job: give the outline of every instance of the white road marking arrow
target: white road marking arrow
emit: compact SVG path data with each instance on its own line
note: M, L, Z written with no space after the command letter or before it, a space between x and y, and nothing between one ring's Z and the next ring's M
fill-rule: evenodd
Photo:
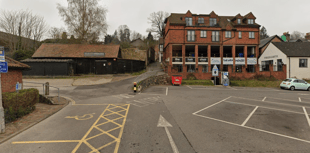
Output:
M179 152L176 146L170 133L168 129L168 127L172 127L172 125L168 122L167 121L162 115L160 115L157 127L164 127L168 137L170 143L173 150L173 153L179 153Z

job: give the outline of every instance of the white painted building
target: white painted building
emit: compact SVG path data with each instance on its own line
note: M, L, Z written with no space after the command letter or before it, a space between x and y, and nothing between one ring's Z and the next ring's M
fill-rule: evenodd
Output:
M263 71L269 64L273 64L274 71L281 71L282 66L280 65L284 64L287 65L287 73L286 77L288 78L295 77L299 79L310 79L310 43L308 42L272 42L266 49L260 57L258 62L261 66L260 70Z

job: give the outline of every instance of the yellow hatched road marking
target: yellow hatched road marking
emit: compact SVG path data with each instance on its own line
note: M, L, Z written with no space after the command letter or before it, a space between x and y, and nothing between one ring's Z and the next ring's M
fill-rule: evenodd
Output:
M72 142L76 142L78 143L74 149L73 148L72 153L75 153L80 147L83 142L86 145L92 150L91 153L99 153L99 149L100 150L116 142L114 153L117 153L119 148L120 142L124 128L130 105L131 104L114 105L116 104L109 104L103 112L97 119L86 133L81 140L62 140L42 141L24 141L12 142L12 144L25 144L46 143L59 143ZM93 147L88 141L99 136L106 134L114 140L98 148ZM112 129L105 131L98 127L100 126L108 123L112 123L118 126ZM94 128L98 130L103 133L101 133L96 135L89 138L87 138L87 137ZM113 131L119 129L117 128L121 128L117 138L109 133L109 132ZM115 114L122 116L114 119L109 119L105 117L112 115ZM97 124L101 118L102 118L108 121L105 122L97 125ZM124 118L122 124L120 124L113 121L121 119ZM111 109L116 109L114 108L118 108L123 109L120 111L114 111ZM120 114L118 113L125 111L126 111L125 115ZM104 115L107 112L111 112L110 114Z

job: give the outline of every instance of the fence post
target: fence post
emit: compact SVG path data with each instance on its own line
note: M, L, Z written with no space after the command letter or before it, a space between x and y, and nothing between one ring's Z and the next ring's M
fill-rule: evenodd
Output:
M49 95L49 82L46 82L45 87L45 95Z

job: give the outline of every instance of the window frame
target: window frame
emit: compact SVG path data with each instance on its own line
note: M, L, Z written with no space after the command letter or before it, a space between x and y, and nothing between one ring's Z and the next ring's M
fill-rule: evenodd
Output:
M254 24L254 19L248 19L248 24Z
M200 17L198 19L198 23L202 23L203 25L204 21L204 18Z
M251 39L255 39L255 32L249 32L249 38Z
M241 39L242 37L242 31L239 31L238 34L238 38Z
M232 31L225 31L225 38L231 38L232 37L231 32Z
M194 64L190 64L188 65L187 66L187 72L194 73L196 72L196 65ZM193 70L194 71L189 71L189 70ZM193 68L195 69L190 69Z
M202 73L208 73L209 72L208 69L209 68L208 65L202 65Z
M220 34L219 33L221 32L217 31L212 31L212 42L219 42L220 40Z
M195 30L187 30L187 41L190 42L194 42L195 40ZM193 40L191 39L188 38L193 38ZM193 33L193 37L192 35Z
M308 59L299 59L299 68L308 68ZM300 62L302 61L306 61L304 63ZM305 65L302 65L303 64Z
M237 19L237 24L241 24L241 19Z
M207 36L207 31L205 30L200 30L200 37L202 38L206 38Z
M183 71L183 65L181 64L173 64L173 67L178 69L178 73L182 73Z
M209 21L210 21L209 25L211 26L215 26L217 23L217 19L215 18L210 18Z
M193 21L192 18L193 17L185 17L186 25L187 26L193 26L193 22L191 21ZM189 21L189 19L190 19L190 20Z

